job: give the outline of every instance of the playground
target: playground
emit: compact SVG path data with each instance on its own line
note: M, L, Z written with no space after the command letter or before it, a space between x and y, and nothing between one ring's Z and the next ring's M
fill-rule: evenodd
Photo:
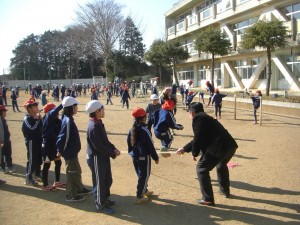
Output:
M165 158L160 155L160 161L158 165L152 162L152 171L149 182L149 189L155 192L149 203L141 205L134 205L137 179L131 159L127 153L127 135L133 121L130 111L137 106L145 108L149 102L146 98L136 98L131 100L129 110L122 108L119 97L112 97L113 105L106 105L104 122L110 141L123 153L116 159L112 161L113 184L111 190L112 198L118 203L114 207L117 212L111 215L107 215L95 212L93 195L87 195L85 202L71 203L65 201L65 191L46 192L39 188L24 185L24 177L26 160L26 150L21 127L25 112L23 104L30 96L24 95L22 90L18 103L22 113L13 112L12 107L8 105L7 120L11 136L13 155L13 162L16 170L15 174L8 174L0 173L0 179L7 180L6 184L0 185L0 224L7 225L78 224L82 225L107 224L180 225L202 224L206 225L221 224L300 224L300 178L299 174L300 144L300 117L264 113L262 125L253 125L253 110L237 108L237 119L234 119L232 107L227 107L224 102L221 123L232 134L239 146L235 155L229 163L232 198L225 198L218 193L218 187L215 170L211 171L212 182L215 195L216 207L199 206L195 200L201 198L200 191L195 169L195 163L190 153L179 156L174 153L176 149L182 147L193 138L189 115L179 102L176 117L176 121L184 126L184 130L176 132L170 153L171 157ZM92 185L91 172L87 166L85 154L86 144L86 129L89 118L84 109L90 97L78 97L79 105L79 112L74 118L80 133L82 147L79 157L82 170L82 179L85 186L91 189ZM49 182L53 181L55 165L51 164ZM204 108L206 112L213 117L213 106ZM65 166L63 161L61 181L65 181ZM155 148L160 149L160 142L154 137ZM106 103L106 96L98 98L102 103ZM198 102L198 97L193 100Z

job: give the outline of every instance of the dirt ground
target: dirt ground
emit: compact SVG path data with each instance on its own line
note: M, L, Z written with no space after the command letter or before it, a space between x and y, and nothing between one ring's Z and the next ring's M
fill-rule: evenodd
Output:
M224 107L221 123L226 127L238 143L239 147L231 162L239 165L230 170L232 198L226 199L218 194L218 186L214 169L211 174L216 203L215 207L198 206L196 200L200 198L199 182L196 178L195 163L189 153L181 157L174 154L168 158L161 158L158 165L152 164L152 172L149 183L149 189L155 192L150 203L143 205L134 205L137 179L130 157L126 154L127 148L126 140L128 131L132 125L131 110L135 106L146 107L148 99L132 99L129 110L122 108L119 98L113 97L113 104L105 107L105 117L103 121L109 134L109 140L125 153L116 159L112 160L113 184L111 189L112 197L118 204L114 207L118 212L112 215L99 214L95 212L93 196L89 195L85 201L77 203L68 203L64 200L66 194L64 190L49 193L37 188L23 185L26 159L26 153L24 141L21 131L21 126L25 110L21 107L22 113L14 113L10 105L7 115L13 149L13 162L17 171L15 174L8 174L0 173L0 179L5 179L8 183L0 186L0 225L71 224L139 224L150 225L180 224L184 225L199 224L300 224L300 177L299 173L300 145L300 118L286 117L265 114L262 126L252 124L252 112L247 110L238 110L237 120L233 120L233 109ZM82 169L83 184L90 189L92 185L91 173L85 161L87 115L84 111L85 104L89 101L89 96L80 98L79 112L75 117L75 121L80 131L82 149L79 156ZM185 129L177 132L172 146L174 150L182 146L192 139L191 120L180 105L176 117L177 122L184 125ZM18 105L23 105L28 96L21 95ZM50 183L54 177L54 164L50 169ZM62 181L66 181L64 163L62 169ZM210 107L205 109L208 114L212 115L214 110ZM155 145L158 149L160 145L158 140L154 138ZM105 98L101 96L100 101L104 102Z

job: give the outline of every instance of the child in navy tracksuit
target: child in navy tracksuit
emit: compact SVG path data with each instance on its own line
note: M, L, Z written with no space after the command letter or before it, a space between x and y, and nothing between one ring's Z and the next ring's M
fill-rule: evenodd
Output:
M113 104L111 98L112 98L112 94L109 88L106 88L107 100L106 106L107 105L108 105L109 102L112 106Z
M206 81L207 90L209 93L209 100L207 106L209 106L211 102L212 97L214 93L214 88L212 84L208 81Z
M61 159L56 157L57 152L55 144L57 139L58 134L60 133L61 125L61 120L57 117L59 116L59 112L63 107L61 103L58 107L52 103L47 103L43 108L45 115L42 121L43 125L42 136L43 140L42 141L42 156L44 163L42 171L43 190L50 191L56 190L56 187L62 187L60 188L66 187L64 183L60 182L60 178L61 166L62 162ZM49 169L51 165L51 161L54 161L55 165L55 180L54 184L49 186L48 179L48 175Z
M26 176L25 185L37 185L37 180L41 181L41 170L40 168L42 164L41 148L42 144L42 122L41 117L39 114L38 103L31 100L25 102L24 106L27 110L28 114L27 113L25 117L22 126L22 130L25 140L27 151L27 157L26 172ZM35 173L36 181L32 176L34 171Z
M10 138L10 134L7 123L5 118L7 109L2 105L0 105L0 115L2 123L4 135L4 140L2 149L1 162L1 166L2 170L6 173L14 173L15 171L14 167L13 169L12 158L12 150Z
M127 140L128 148L128 153L131 155L136 173L138 176L138 181L136 197L136 204L140 204L148 201L148 197L154 193L148 190L148 181L150 176L151 170L151 156L157 165L159 162L159 158L154 147L153 141L150 133L145 124L146 120L146 113L144 109L140 108L137 108L132 111L132 115L135 119L132 129L129 132Z
M132 100L131 99L127 88L125 88L123 93L122 94L122 109L124 106L126 102L126 106L128 110L129 107L129 104L128 99Z
M154 125L154 133L157 138L161 140L162 146L161 151L167 151L170 146L174 137L171 134L169 128L173 129L182 130L183 126L179 124L176 124L176 121L172 112L172 111L174 107L174 102L168 98L162 106L162 109L159 110L155 112L153 117L152 118L152 122Z
M16 112L15 107L19 113L20 112L21 112L19 109L17 101L18 96L15 90L16 89L12 89L11 91L11 95L12 103L13 111Z
M213 97L212 98L212 106L214 103L215 109L215 119L217 119L218 118L217 115L219 111L219 119L221 119L221 114L222 102L222 98L226 97L228 94L227 92L224 96L224 94L220 94L219 90L216 87L215 92L215 93Z
M191 91L188 93L188 94L186 102L186 109L187 113L189 110L189 106L190 104L193 100L193 99L197 94L197 92L195 93Z
M91 92L92 92L91 99L92 100L98 100L98 96L95 89L92 89Z
M112 213L115 211L109 207L115 204L115 202L109 199L110 193L110 188L112 184L112 178L110 158L115 158L120 155L120 152L108 139L106 131L101 119L104 118L104 109L103 104L96 100L88 102L86 106L86 110L91 118L88 124L87 133L87 163L90 168L92 173L93 189L95 200L96 207L96 211L106 213Z
M253 103L253 111L254 121L253 123L254 125L257 124L257 115L256 115L258 108L259 110L260 104L260 99L262 96L262 94L260 90L257 90L255 96L253 95L250 96L250 95L247 91L247 93L251 98Z
M150 132L151 133L152 122L151 121L151 117L157 110L161 109L161 104L159 103L159 99L157 95L156 94L152 94L150 98L150 99L152 102L147 106L145 112L146 110L147 116L148 114L147 121L148 129Z
M81 201L86 199L81 195L90 193L92 192L83 187L81 176L81 168L78 159L78 154L81 148L80 136L76 125L74 121L73 115L77 113L78 107L78 101L72 97L68 96L63 99L62 103L63 107L63 116L61 129L56 142L57 154L58 158L62 156L65 160L67 181L66 190L67 192L66 201L71 202L76 202Z

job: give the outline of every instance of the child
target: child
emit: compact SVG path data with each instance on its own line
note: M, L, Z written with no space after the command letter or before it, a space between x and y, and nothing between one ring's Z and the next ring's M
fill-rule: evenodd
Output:
M247 91L247 94L251 97L253 103L253 107L254 123L253 123L254 125L257 124L257 116L256 114L257 110L260 106L260 99L262 96L262 94L260 90L257 90L255 96L253 94L250 96L250 95Z
M211 102L212 97L214 93L214 88L212 84L211 85L209 81L206 81L206 86L207 86L206 90L209 91L209 100L207 106L209 106Z
M146 113L144 109L140 108L135 108L132 112L132 116L135 118L134 123L132 127L129 132L127 140L128 148L128 152L131 156L133 160L133 164L137 175L138 175L138 181L136 197L137 197L135 204L139 204L148 202L148 197L154 194L153 192L148 190L147 186L151 171L151 157L157 165L159 162L159 158L154 147L150 132L146 127Z
M218 88L215 89L215 93L213 97L212 98L212 106L214 103L215 109L215 119L218 119L217 114L219 111L219 119L221 119L221 114L222 102L222 98L226 97L228 94L227 92L224 96L224 94L220 94L219 90L218 89Z
M6 173L14 173L15 171L14 167L13 169L12 158L12 151L10 138L10 134L7 123L5 118L7 109L2 105L0 105L0 115L2 123L4 134L4 140L2 150L1 162L1 166L2 170ZM7 169L6 167L7 165Z
M122 108L124 108L124 104L126 103L127 110L129 108L129 104L128 99L132 100L131 99L129 95L128 89L126 88L125 88L123 93L122 94Z
M25 102L24 106L28 113L26 115L23 122L22 126L22 130L25 140L27 151L26 177L25 184L28 185L37 185L37 181L33 179L32 175L34 171L37 179L41 179L40 175L41 171L40 172L40 167L42 163L41 151L42 139L42 124L41 117L39 114L38 102L33 101L29 100Z
M69 96L64 98L62 102L63 110L63 117L61 129L56 142L57 153L56 155L59 159L62 155L65 160L66 168L67 183L66 190L67 192L66 201L71 202L78 202L86 199L81 195L91 193L91 191L83 187L81 176L81 168L78 159L78 154L81 148L80 136L76 125L74 121L73 115L77 113L78 107L78 102L74 97Z
M93 88L91 89L92 95L91 96L91 100L98 100L98 96L96 92L95 88Z
M146 108L146 112L148 117L147 118L148 129L150 132L151 134L151 129L152 125L151 121L151 117L154 113L156 111L160 109L161 109L161 104L159 103L159 99L157 95L156 94L152 94L150 98L150 100L153 102L149 104L148 105Z
M162 106L162 109L159 110L155 112L153 117L152 118L152 122L154 125L154 132L156 137L161 140L162 145L161 150L162 151L167 151L171 144L173 139L173 137L170 132L169 128L173 129L182 130L183 126L179 124L176 124L176 121L172 112L174 107L174 102L169 99L168 98Z
M2 122L2 120L0 120L0 158L2 158L2 150L4 143L4 139L5 141L4 136L4 128ZM0 179L0 184L4 184L7 182L4 180Z
M42 133L42 155L44 163L42 171L43 190L48 191L52 191L56 190L56 187L65 187L64 183L60 182L60 178L61 164L62 164L61 159L56 157L57 150L55 144L56 140L61 128L61 121L58 117L59 115L59 111L63 108L61 104L57 107L52 103L47 103L43 108L45 115L42 121L43 126ZM53 185L49 186L48 179L48 175L49 169L51 165L51 161L54 161L55 165L55 181Z
M16 112L15 110L15 106L17 110L19 112L21 112L19 109L17 102L18 95L17 97L16 90L15 89L11 89L11 95L12 103L13 111Z
M203 92L199 92L199 101L200 103L200 99L201 97L202 101L203 106L205 104L204 101L204 93Z
M87 130L87 163L91 170L92 174L93 188L95 200L96 207L96 211L108 214L116 212L115 210L109 207L115 204L115 201L109 199L110 193L110 188L112 184L112 175L111 170L110 157L114 159L121 154L120 152L108 139L106 131L101 119L104 118L104 109L103 105L98 100L94 100L89 102L86 106L86 110L89 114L90 118Z
M45 106L47 103L48 102L46 98L47 94L47 92L45 91L43 91L41 96L42 106Z
M106 88L107 100L107 104L106 104L107 106L109 102L112 106L113 104L111 100L112 94L109 88Z
M181 84L179 89L180 91L181 98L182 102L182 105L184 105L184 101L185 103L184 98L184 94L185 92L183 84Z
M191 91L188 93L188 94L186 102L186 109L187 113L189 110L189 106L190 104L193 100L193 99L197 94L197 92L195 93Z

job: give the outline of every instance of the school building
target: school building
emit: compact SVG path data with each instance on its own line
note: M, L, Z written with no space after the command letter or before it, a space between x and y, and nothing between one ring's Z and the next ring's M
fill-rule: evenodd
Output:
M214 73L215 77L214 84L219 88L232 88L237 90L250 89L259 89L264 90L266 86L266 52L262 49L257 49L254 51L244 50L238 46L246 29L259 20L271 20L278 19L283 22L289 33L288 45L284 48L279 49L272 53L272 69L271 90L286 90L292 92L300 92L300 0L180 0L174 4L172 8L165 13L166 40L179 39L190 54L190 58L177 64L176 69L178 78L182 84L187 80L194 80L194 86L204 87L206 80L211 80L210 64L211 62L211 55L206 53L199 53L194 49L193 44L198 32L202 29L209 27L214 27L219 29L227 35L232 44L232 51L229 55L223 56L216 56Z

